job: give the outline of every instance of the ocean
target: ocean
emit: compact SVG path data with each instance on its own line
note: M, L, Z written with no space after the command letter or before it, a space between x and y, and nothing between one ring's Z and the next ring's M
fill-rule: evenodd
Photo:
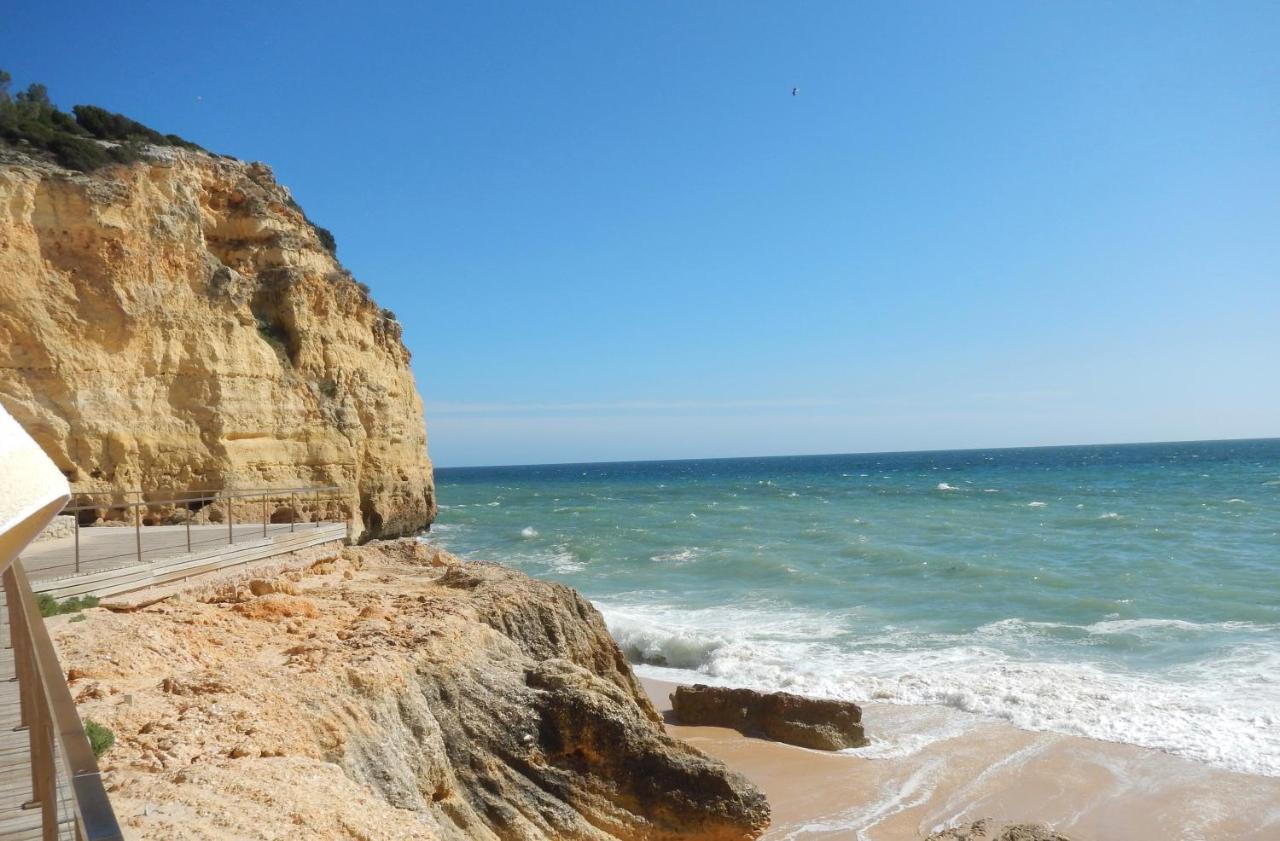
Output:
M465 558L495 560L578 588L603 612L612 633L642 675L900 704L943 705L1018 726L1151 747L1228 769L1280 777L1280 439L1241 441L450 469L437 470L440 516L427 539ZM890 755L913 746L872 741L866 755Z

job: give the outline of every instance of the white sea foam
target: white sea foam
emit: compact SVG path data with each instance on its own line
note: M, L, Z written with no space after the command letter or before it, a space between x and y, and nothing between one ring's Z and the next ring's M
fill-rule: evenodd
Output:
M1109 512L1099 515L1097 519L1102 520L1117 520L1122 519L1122 515L1116 512Z
M531 526L527 526L521 530L521 536L525 538L533 538L538 536L539 532Z
M680 549L676 551L656 554L651 556L650 560L655 562L662 563L683 564L694 560L702 554L702 550L695 546Z
M915 769L903 780L892 779L882 782L873 798L832 816L809 822L793 829L781 838L790 841L815 833L852 832L858 841L868 841L868 831L893 816L927 802L935 790L944 769L944 759L934 758Z
M955 491L960 489L945 482L941 482L936 485L936 490L943 491Z
M950 792L942 806L934 805L931 817L935 822L929 832L938 833L953 825L957 815L963 815L968 807L975 803L987 781L1007 770L1024 766L1032 759L1043 754L1054 740L1038 740L1006 755L997 761L989 765L978 774Z
M1200 633L1223 632L1272 633L1277 630L1276 626L1242 621L1233 621L1200 623L1174 619L1145 618L1122 620L1103 620L1083 627L1090 633L1128 633L1173 630Z
M869 759L897 759L915 755L931 745L963 736L978 724L978 719L938 706L900 707L906 715L874 714L876 724L870 728L868 745L841 751L843 753Z
M1028 507L1039 508L1046 507L1048 503L1041 501L1034 501L1027 503Z
M1083 639L1107 634L1198 634L1219 631L1275 633L1276 627L1246 623L1197 623L1166 619L1105 620L1085 626L1003 619L962 638L890 629L862 644L842 638L839 617L730 608L680 610L653 605L601 606L612 633L642 674L674 680L691 680L854 700L942 706L1006 721L1028 730L1048 731L1150 747L1233 770L1280 777L1280 654L1263 639L1226 644L1217 656L1164 672L1143 674L1096 662L1039 662L1015 657L1021 634L1065 634ZM904 736L871 746L882 755L919 750Z
M584 569L586 565L565 548L561 547L556 551L543 559L548 567L553 571L561 574L580 571Z

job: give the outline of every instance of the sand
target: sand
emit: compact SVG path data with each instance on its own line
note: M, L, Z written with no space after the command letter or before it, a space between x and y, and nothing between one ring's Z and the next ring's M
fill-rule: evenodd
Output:
M819 752L742 736L724 728L668 726L670 732L725 762L751 779L766 793L775 815L766 839L864 839L868 841L919 839L938 829L988 816L1002 822L1040 821L1080 841L1193 841L1274 841L1280 838L1280 779L1235 773L1148 749L1057 734L1024 731L1003 723L941 707L870 704L864 706L864 723L873 742L858 755ZM669 711L672 684L646 679L644 685L660 710Z

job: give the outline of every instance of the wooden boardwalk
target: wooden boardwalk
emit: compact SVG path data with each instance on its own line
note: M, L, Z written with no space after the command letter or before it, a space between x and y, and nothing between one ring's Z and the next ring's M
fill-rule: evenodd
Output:
M0 841L39 841L42 837L40 808L23 808L23 804L32 798L32 782L29 734L21 725L20 701L13 652L10 646L10 624L4 590L0 588L0 711ZM59 792L60 798L59 815L66 817L59 827L59 839L74 840L74 824L71 817L69 794L64 781L60 780Z

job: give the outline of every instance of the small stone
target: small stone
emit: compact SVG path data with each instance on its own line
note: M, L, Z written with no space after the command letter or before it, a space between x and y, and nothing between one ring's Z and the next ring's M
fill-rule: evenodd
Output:
M260 755L260 751L252 742L246 741L237 745L231 750L230 755L233 758L239 758L256 757Z

